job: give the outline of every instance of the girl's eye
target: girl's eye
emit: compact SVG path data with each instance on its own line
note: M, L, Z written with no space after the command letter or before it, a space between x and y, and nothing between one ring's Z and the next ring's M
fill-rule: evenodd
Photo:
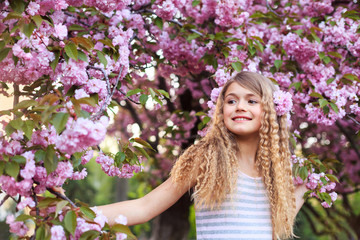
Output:
M231 99L226 102L229 104L234 104L236 101L232 99Z
M254 104L259 103L255 100L249 100L248 102L251 104Z

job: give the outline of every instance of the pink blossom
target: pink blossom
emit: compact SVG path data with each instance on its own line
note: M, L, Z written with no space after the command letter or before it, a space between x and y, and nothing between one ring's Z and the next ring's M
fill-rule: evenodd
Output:
M75 99L79 99L83 98L90 97L90 96L85 90L81 88L82 89L79 89L75 90Z
M38 3L34 2L30 2L27 8L27 10L26 10L29 15L33 16L37 14L40 8L40 5Z
M119 224L126 225L127 225L127 219L124 215L120 215L116 217L114 221Z
M15 140L19 141L23 139L24 133L22 130L18 130L14 132L13 132L10 137Z
M77 172L79 171L73 173L72 179L75 180L80 180L84 179L87 175L87 173L86 168L83 168L81 172Z
M93 156L93 150L89 150L87 151L82 155L81 160L81 164L84 165L90 161L90 160Z
M24 237L29 230L27 226L23 223L25 222L17 221L15 221L15 219L14 215L8 215L6 219L6 223L10 225L10 232L15 233L17 235L21 237Z
M67 38L68 32L67 27L65 25L59 24L55 24L54 29L54 36L60 38L58 39L63 40L66 36Z
M59 225L53 225L51 228L51 240L61 240L66 239L66 237L63 227Z
M329 205L328 203L324 201L324 202L321 203L321 205L325 208L330 208L332 204Z
M328 194L330 195L332 202L333 200L333 202L337 199L338 195L336 192L332 192Z
M35 162L34 160L31 160L27 161L25 166L24 169L20 170L20 175L25 179L32 179L35 175L36 169Z
M159 0L155 2L157 3L153 5L155 9L155 11L157 15L165 20L171 20L175 14L177 10L177 9L174 4L173 1L169 0L165 0L159 1Z
M21 202L17 205L17 209L20 210L24 209L26 207L35 207L35 203L31 197L25 197L27 198L22 198Z
M292 101L292 97L290 93L279 90L278 90L273 93L275 108L276 111L278 116L280 116L289 113L291 110L293 105Z
M221 87L231 78L231 77L229 73L230 72L225 72L225 70L220 68L220 69L217 70L215 74L215 80L220 88Z
M10 141L12 142L8 142L10 143L6 145L5 150L6 154L11 155L16 155L21 153L22 151L22 147L19 141Z
M72 154L76 152L80 152L89 147L97 145L101 143L105 137L106 132L106 128L108 125L108 117L102 116L99 121L95 122L89 119L79 118L75 121L69 119L69 123L70 123L67 127L58 138L55 144L58 149L63 152L70 154Z
M222 87L218 88L214 88L211 93L211 99L215 104L217 100L217 97L218 99L220 92L221 94Z

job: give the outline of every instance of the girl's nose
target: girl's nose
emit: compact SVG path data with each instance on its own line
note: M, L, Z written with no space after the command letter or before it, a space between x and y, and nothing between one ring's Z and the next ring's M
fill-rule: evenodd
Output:
M236 110L239 111L246 111L245 101L239 101L237 105L237 106Z

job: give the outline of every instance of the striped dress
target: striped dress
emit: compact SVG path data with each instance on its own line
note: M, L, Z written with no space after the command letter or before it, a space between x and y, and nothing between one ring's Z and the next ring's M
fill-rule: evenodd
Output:
M253 240L256 239L268 240L272 240L272 230L270 206L265 187L260 177L258 178L253 178L241 172L240 171L237 183L237 188L232 200L229 196L221 206L220 209L212 210L204 208L195 210L197 235L197 240L211 240L238 239L246 240L245 239Z

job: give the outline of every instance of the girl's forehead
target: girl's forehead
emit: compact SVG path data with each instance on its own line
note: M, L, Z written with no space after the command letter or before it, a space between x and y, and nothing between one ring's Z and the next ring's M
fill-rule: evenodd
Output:
M225 92L225 98L228 95L233 95L231 94L238 95L252 95L260 97L257 93L249 89L244 86L243 86L236 82L232 82L234 83L231 83Z

